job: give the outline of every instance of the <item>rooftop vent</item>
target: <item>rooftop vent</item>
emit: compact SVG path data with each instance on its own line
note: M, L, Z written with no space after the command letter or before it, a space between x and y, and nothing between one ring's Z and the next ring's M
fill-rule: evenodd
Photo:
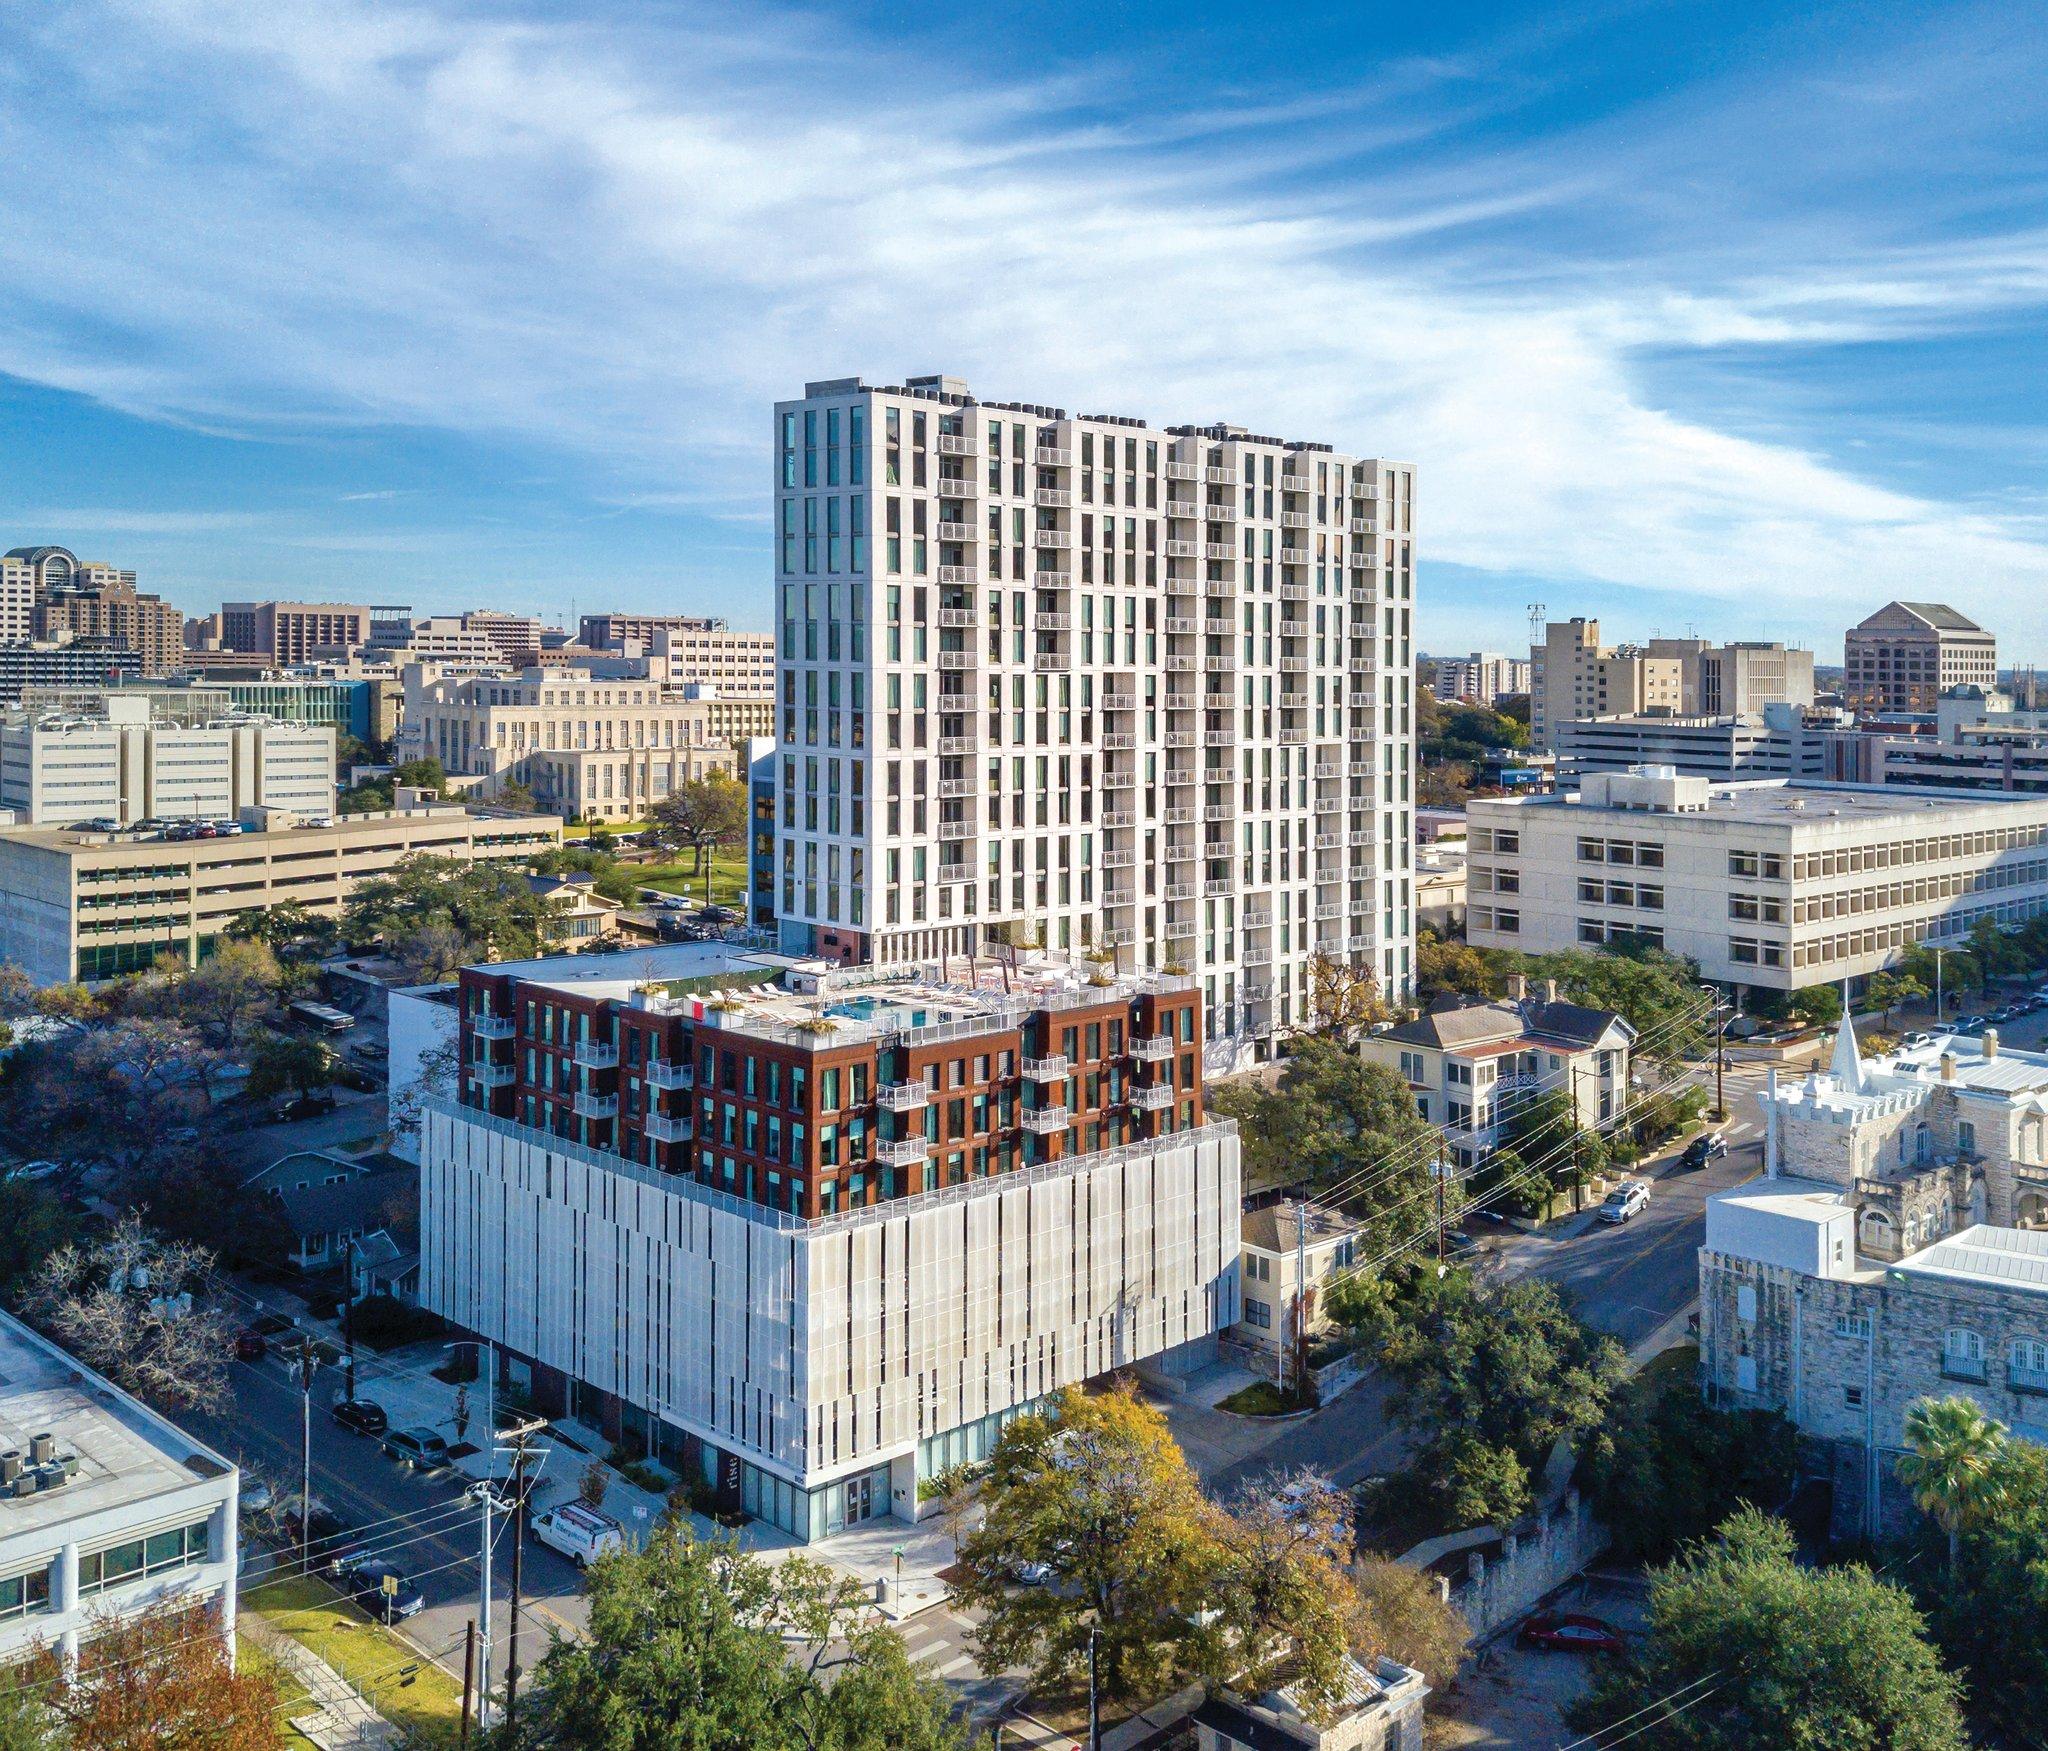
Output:
M54 1434L46 1432L32 1436L27 1454L16 1448L0 1452L0 1501L26 1499L61 1487L78 1474L79 1462L76 1453L58 1453Z

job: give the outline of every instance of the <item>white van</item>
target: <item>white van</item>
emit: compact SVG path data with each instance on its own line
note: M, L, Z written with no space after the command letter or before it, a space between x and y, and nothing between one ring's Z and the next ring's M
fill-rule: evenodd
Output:
M544 1512L530 1522L535 1539L581 1566L624 1547L625 1541L622 1525L608 1515L578 1502L570 1502Z

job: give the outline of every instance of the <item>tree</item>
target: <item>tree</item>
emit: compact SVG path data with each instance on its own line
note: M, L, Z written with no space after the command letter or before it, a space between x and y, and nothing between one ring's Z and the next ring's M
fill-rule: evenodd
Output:
M389 1089L386 1119L394 1137L416 1137L420 1133L428 1104L435 1099L452 1097L457 1089L461 1064L458 1038L441 1039L423 1050L417 1059L415 1076L403 1085Z
M1893 1011L1898 1007L1926 997L1929 991L1917 978L1904 974L1895 974L1881 971L1870 975L1866 994L1868 1001L1879 1009L1884 1027L1890 1029Z
M1529 1512L1533 1499L1529 1469L1513 1449L1453 1433L1434 1444L1425 1457L1425 1468L1442 1500L1451 1525L1460 1528L1482 1525L1510 1526Z
M1352 1545L1350 1496L1315 1471L1265 1477L1239 1491L1226 1506L1208 1597L1216 1612L1217 1643L1203 1653L1203 1663L1238 1688L1256 1694L1287 1678L1312 1714L1330 1709L1342 1694L1351 1647L1364 1638L1363 1612L1341 1560Z
M1364 1616L1370 1647L1422 1672L1432 1687L1441 1688L1456 1676L1471 1634L1465 1619L1440 1596L1432 1576L1389 1559L1367 1556L1352 1563L1349 1574L1352 1591Z
M63 1202L46 1181L10 1176L0 1177L0 1299L12 1300L18 1287L34 1272L43 1259L71 1238L76 1224Z
M522 781L511 780L500 784L490 800L498 807L516 813L530 814L539 812L539 803L531 787Z
M235 1326L214 1297L215 1253L194 1243L164 1240L129 1214L98 1240L62 1245L48 1255L30 1277L22 1299L26 1317L86 1364L160 1407L220 1412L229 1402L228 1368Z
M1091 1625L1097 1631L1100 1681L1107 1694L1120 1698L1155 1694L1195 1646L1196 1618L1220 1556L1221 1522L1168 1431L1163 1415L1125 1386L1094 1396L1068 1386L1047 1411L1021 1415L1003 1428L983 1490L984 1519L960 1549L965 1575L955 1589L962 1604L985 1614L975 1636L985 1672L1028 1664L1038 1686L1072 1688L1086 1675ZM1050 1573L1057 1584L1019 1588L1015 1576L1029 1565Z
M1825 1028L1834 1026L1843 1018L1842 994L1832 985L1814 985L1795 992L1790 1000L1790 1009L1795 1018L1808 1026Z
M223 934L231 941L263 942L276 957L317 957L331 951L338 937L337 920L325 914L312 911L302 900L286 900L263 909L237 913Z
M1447 992L1478 996L1497 995L1502 987L1500 974L1486 953L1461 942L1443 941L1427 930L1419 932L1415 957L1415 976L1418 995L1426 997Z
M748 788L724 772L711 772L699 778L688 779L650 809L651 828L664 845L695 851L694 873L703 874L713 847L736 842L744 833L750 810Z
M442 926L464 943L463 960L528 958L542 953L560 937L560 916L531 890L524 870L496 863L478 864L419 852L405 858L387 874L359 883L344 909L344 933L350 940L419 945L421 931Z
M1910 1406L1903 1425L1908 1451L1897 1460L1897 1472L1921 1508L1946 1534L1951 1577L1958 1566L1964 1531L1995 1509L2006 1474L2001 1464L2005 1442L2005 1426L1988 1417L1973 1400L1959 1395L1941 1399L1923 1399Z
M588 1574L589 1616L585 1635L556 1640L538 1663L515 1724L494 1735L494 1751L886 1751L965 1751L970 1741L950 1720L944 1688L912 1667L900 1636L876 1617L858 1583L802 1555L771 1565L728 1540L698 1541L673 1516L662 1516L644 1550L618 1552L593 1563ZM808 1651L792 1659L781 1632Z
M1801 1747L1813 1751L1962 1751L1968 1743L1960 1714L1960 1683L1943 1668L1907 1592L1858 1564L1808 1569L1797 1564L1791 1530L1761 1511L1746 1508L1726 1521L1717 1539L1693 1545L1652 1578L1649 1639L1639 1655L1618 1665L1568 1717L1575 1732L1596 1733L1627 1719L1629 1733L1648 1732L1643 1744L1676 1751L1752 1751L1758 1747Z
M1368 966L1352 964L1320 953L1311 957L1308 970L1308 1007L1310 1028L1341 1043L1348 1043L1363 1031L1392 1019L1392 1012L1381 999L1378 982Z
M217 1615L210 1605L170 1602L123 1614L110 1610L94 1613L74 1669L52 1648L41 1646L8 1674L10 1683L33 1688L52 1732L39 1743L76 1751L276 1751L284 1745L283 1689L269 1662L247 1661L238 1669Z
M1533 1473L1560 1439L1579 1441L1603 1422L1608 1401L1626 1374L1626 1357L1614 1340L1588 1331L1569 1314L1553 1285L1543 1279L1524 1278L1482 1294L1467 1272L1454 1272L1440 1279L1428 1272L1416 1274L1404 1299L1387 1302L1362 1334L1397 1388L1396 1418L1429 1432L1423 1467L1447 1499L1489 1477L1488 1490L1500 1492L1505 1468L1468 1454L1467 1443L1509 1452Z
M610 1488L611 1478L610 1468L600 1459L592 1459L580 1472L577 1486L578 1500L592 1510L601 1510Z
M1570 950L1535 956L1498 956L1503 972L1521 971L1532 983L1554 978L1565 1000L1621 1014L1650 1045L1643 1054L1668 1062L1698 1058L1707 1050L1712 1036L1708 1007L1698 988L1697 972L1688 961L1637 943L1624 952Z
M289 1091L304 1099L332 1085L335 1073L334 1055L324 1041L304 1035L268 1035L257 1044L252 1057L246 1087L252 1098L269 1099Z
M180 991L180 1006L187 1018L211 1030L217 1046L233 1054L242 1043L244 1024L273 1005L284 982L283 970L269 944L259 941L223 941L184 978Z
M1795 1478L1796 1430L1781 1411L1719 1410L1704 1404L1683 1361L1696 1352L1674 1352L1681 1366L1656 1366L1637 1376L1616 1398L1611 1416L1588 1450L1584 1477L1618 1560L1633 1562L1663 1561L1682 1545L1706 1536L1740 1506L1774 1507L1786 1499Z

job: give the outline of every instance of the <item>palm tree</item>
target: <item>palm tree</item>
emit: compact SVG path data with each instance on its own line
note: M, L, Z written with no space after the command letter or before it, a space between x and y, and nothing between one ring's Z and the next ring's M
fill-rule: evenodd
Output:
M1903 1432L1910 1451L1898 1461L1898 1474L1913 1494L1916 1504L1942 1527L1947 1535L1951 1579L1959 1563L1961 1532L1996 1505L2001 1492L2000 1475L2006 1429L1965 1396L1920 1400L1908 1410Z

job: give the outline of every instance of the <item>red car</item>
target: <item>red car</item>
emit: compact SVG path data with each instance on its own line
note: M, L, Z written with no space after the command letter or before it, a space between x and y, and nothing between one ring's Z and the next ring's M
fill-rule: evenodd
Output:
M1539 1613L1525 1622L1516 1636L1519 1645L1544 1651L1570 1651L1621 1654L1624 1650L1624 1638L1614 1626L1592 1615L1568 1613Z

